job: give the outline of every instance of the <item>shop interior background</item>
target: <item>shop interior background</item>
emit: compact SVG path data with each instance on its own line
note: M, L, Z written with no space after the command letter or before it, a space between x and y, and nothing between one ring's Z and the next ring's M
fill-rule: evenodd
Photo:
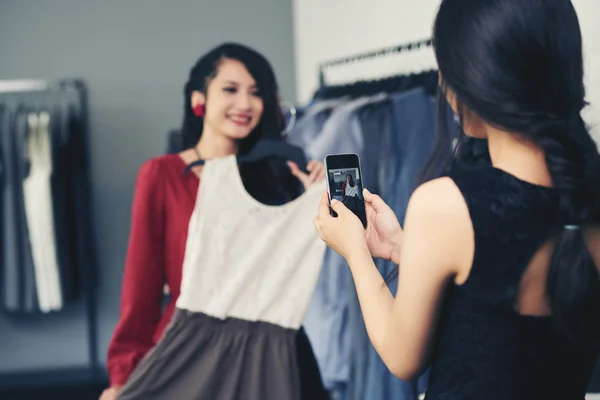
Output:
M297 99L302 103L308 101L318 86L318 65L325 60L421 40L430 36L433 22L440 0L374 0L369 2L361 0L293 0L293 7L296 80ZM593 125L596 140L600 141L600 80L600 3L594 0L572 0L579 18L583 37L587 93L588 101L596 107L589 107L584 114L587 122ZM413 71L416 65L421 66L423 70L435 66L435 60L431 50L426 50L423 55L408 55L404 54L335 67L331 74L327 75L328 83L347 82L358 77L379 77L384 73L394 74Z
M94 233L98 268L97 303L98 308L97 351L101 364L106 361L106 349L119 315L119 299L136 173L143 160L164 153L168 131L178 127L182 118L183 87L189 70L198 57L214 45L229 40L248 44L266 55L276 71L283 99L298 104L307 104L318 85L318 65L325 60L423 39L430 36L433 19L440 0L218 0L172 0L168 2L156 0L101 1L81 0L0 0L0 80L80 78L86 82L89 92L89 130ZM84 367L89 361L85 311L83 302L46 321L16 321L0 314L0 376L43 370ZM596 139L600 142L600 5L597 0L574 0L583 31L588 99L592 105L584 117L593 126ZM381 71L402 72L403 65L392 58L341 67L332 79L381 76ZM425 69L435 65L433 55L424 54L414 61Z

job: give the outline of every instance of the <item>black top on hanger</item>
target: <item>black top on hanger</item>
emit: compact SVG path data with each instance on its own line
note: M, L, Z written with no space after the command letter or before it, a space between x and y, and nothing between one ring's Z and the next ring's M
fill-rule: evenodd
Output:
M374 95L378 93L396 93L413 89L419 87L423 87L428 94L433 95L437 92L438 84L438 72L434 70L419 73L406 75L401 75L368 81L361 81L340 85L324 86L319 88L315 93L313 98L322 100L346 97L355 98Z
M307 160L303 150L299 147L290 144L281 139L261 139L253 147L251 151L243 155L238 155L238 163L241 164L255 162L270 158L277 158L282 160L295 162L302 171L306 171L307 164ZM187 165L185 172L187 173L193 166L204 165L205 160L197 160Z

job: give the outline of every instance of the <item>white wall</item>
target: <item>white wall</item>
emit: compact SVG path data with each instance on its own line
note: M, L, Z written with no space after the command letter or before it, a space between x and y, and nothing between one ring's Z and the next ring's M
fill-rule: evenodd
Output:
M294 21L295 58L297 75L296 88L299 102L303 103L309 100L318 85L318 66L320 62L338 57L427 38L431 36L433 22L440 0L434 0L327 0L293 0ZM585 114L587 122L597 125L594 130L598 139L600 138L600 0L573 0L579 16L584 38L584 49L586 61L586 83L588 87L588 101L596 107L588 109ZM410 60L397 56L390 60L337 68L329 74L330 80L349 78L364 77L370 73L398 71L412 64L420 64L417 68L436 65L431 51L428 57L411 56Z

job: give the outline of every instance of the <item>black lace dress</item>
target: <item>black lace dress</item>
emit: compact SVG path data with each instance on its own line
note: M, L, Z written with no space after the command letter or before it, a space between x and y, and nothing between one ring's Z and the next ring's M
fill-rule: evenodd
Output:
M459 400L466 399L489 400L539 400L583 399L599 350L588 343L571 344L554 330L551 317L520 316L513 308L520 280L531 258L546 240L557 234L565 222L558 211L557 191L525 182L496 168L485 166L454 170L449 174L463 194L469 209L475 233L475 254L471 273L466 283L460 286L452 285L445 300L436 339L429 386L426 396L427 400Z

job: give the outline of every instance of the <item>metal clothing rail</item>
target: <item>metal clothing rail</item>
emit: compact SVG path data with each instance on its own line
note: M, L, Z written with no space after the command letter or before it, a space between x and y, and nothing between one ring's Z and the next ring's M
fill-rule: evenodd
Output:
M368 59L372 59L386 56L403 52L410 51L424 47L431 47L433 43L431 38L418 41L372 51L357 54L327 61L320 64L319 69L319 82L321 87L326 86L325 77L325 70L330 67L340 65L361 61Z
M15 95L21 105L24 99L30 99L35 104L37 97L54 98L58 101L62 99L73 105L77 111L77 131L79 147L84 154L80 154L84 176L85 193L80 200L87 203L89 212L91 208L91 186L89 172L89 153L87 88L85 83L78 79L68 79L55 81L35 80L0 80L0 99L9 100ZM81 372L87 379L94 379L99 375L103 375L100 367L98 353L98 339L97 306L95 285L97 269L91 217L89 213L84 217L88 221L77 221L90 228L85 230L88 254L86 264L81 266L81 276L86 314L86 322L88 346L89 370ZM0 378L1 386L10 386L19 384L20 373L12 373ZM40 382L33 382L25 372L23 382L30 386L42 383L45 372L40 371Z
M47 81L41 80L0 80L0 94L9 93L19 93L42 92L48 92L68 90L76 90L80 91L85 95L86 90L85 85L82 81L74 79L70 80Z

